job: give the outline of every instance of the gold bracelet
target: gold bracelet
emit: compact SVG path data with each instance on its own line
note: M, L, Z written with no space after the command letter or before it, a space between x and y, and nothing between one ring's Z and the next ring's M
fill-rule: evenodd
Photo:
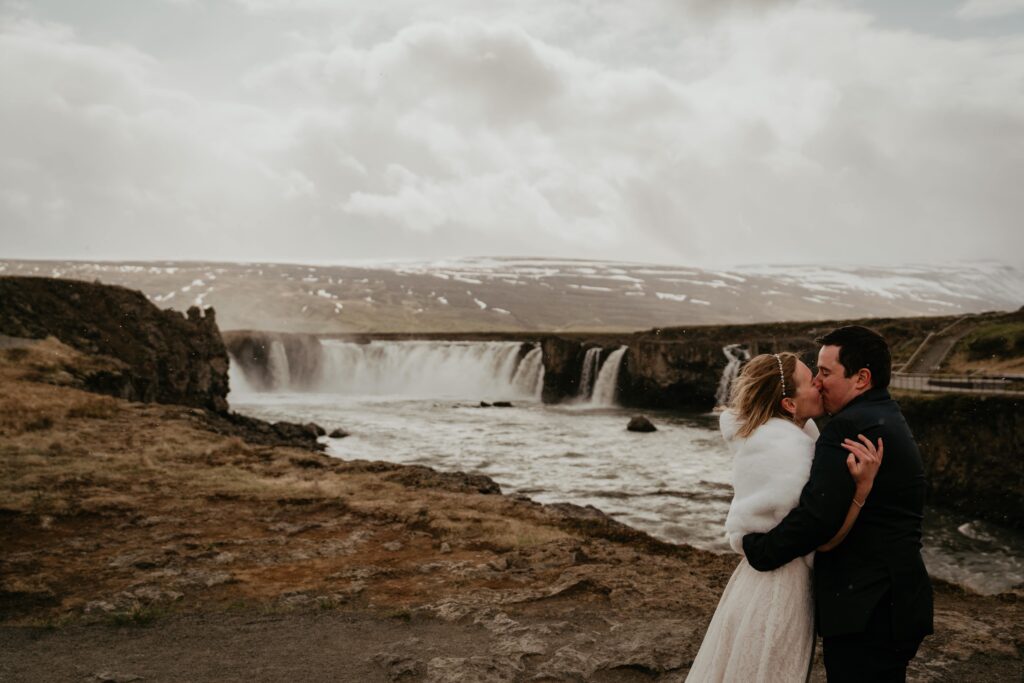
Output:
M858 508L863 508L864 504L865 503L858 502L855 497L852 500L852 502L858 506Z

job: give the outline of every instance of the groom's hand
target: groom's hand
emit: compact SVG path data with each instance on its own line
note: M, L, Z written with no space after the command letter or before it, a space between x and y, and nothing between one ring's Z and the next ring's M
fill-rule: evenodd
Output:
M751 567L758 571L770 571L778 567L766 564L762 561L763 553L757 551L760 541L765 536L765 533L748 533L742 538L743 553Z

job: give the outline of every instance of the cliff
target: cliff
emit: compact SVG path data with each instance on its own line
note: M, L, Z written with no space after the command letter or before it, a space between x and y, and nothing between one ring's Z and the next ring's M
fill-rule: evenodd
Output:
M1024 399L997 396L904 394L896 396L919 445L929 485L930 502L1013 527L1024 528L1024 508L1020 505L1024 497Z
M586 347L598 345L608 351L621 343L629 346L618 379L618 399L624 406L710 410L715 406L715 394L727 361L722 349L728 344L741 344L753 354L791 351L801 354L810 365L818 353L814 339L841 325L860 324L878 330L890 342L896 366L906 360L930 332L947 325L955 319L949 316L929 318L891 318L741 325L728 325L658 328L630 335L557 336L544 338L545 387L544 401L553 403L574 395Z
M0 334L16 337L39 339L52 336L74 349L103 358L106 362L78 378L85 389L135 401L188 405L222 412L227 410L228 356L220 335L213 310L191 307L186 316L176 311L159 309L139 292L119 287L69 280L29 277L0 277Z

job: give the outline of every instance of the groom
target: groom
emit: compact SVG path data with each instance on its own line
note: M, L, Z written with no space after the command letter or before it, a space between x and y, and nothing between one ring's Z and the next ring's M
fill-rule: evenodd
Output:
M837 548L815 556L814 585L817 627L822 639L826 671L829 683L852 681L905 681L906 668L925 635L932 633L932 589L920 554L925 481L917 446L897 404L888 393L892 360L887 343L879 334L862 326L841 327L816 340L821 345L815 382L831 419L817 441L809 479L795 508L771 532L746 534L742 545L749 564L759 571L771 571L827 542L841 526L853 499L854 483L845 463L849 453L841 447L844 440L863 434L876 443L881 437L885 455L872 489L851 532Z

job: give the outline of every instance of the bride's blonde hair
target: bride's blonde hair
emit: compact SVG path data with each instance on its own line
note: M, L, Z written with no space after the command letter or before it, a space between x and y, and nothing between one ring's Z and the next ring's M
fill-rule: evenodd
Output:
M733 384L730 406L736 413L740 426L736 435L747 438L759 427L774 417L792 420L793 416L782 408L781 401L784 397L793 397L795 393L795 373L798 356L792 353L785 352L777 354L761 354L749 361Z

